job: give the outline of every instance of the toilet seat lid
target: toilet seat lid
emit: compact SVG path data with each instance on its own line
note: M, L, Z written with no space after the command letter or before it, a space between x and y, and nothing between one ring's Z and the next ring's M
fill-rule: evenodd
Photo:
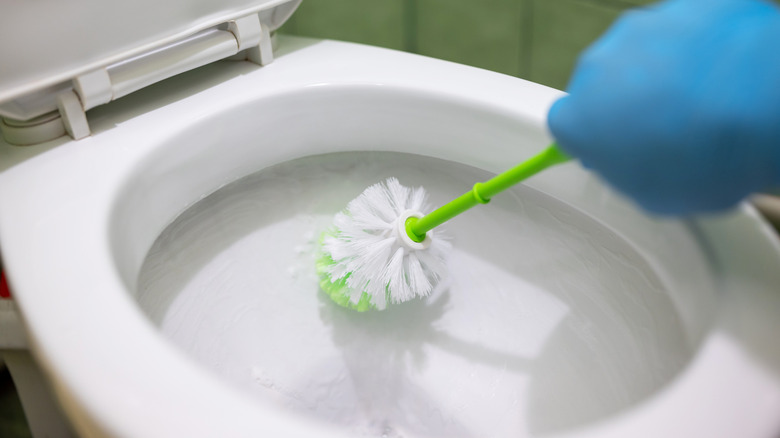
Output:
M5 2L0 15L0 39L5 43L0 46L0 103L33 92L45 89L89 71L123 60L227 21L253 13L259 13L261 22L273 30L282 25L299 4L299 0L51 0Z

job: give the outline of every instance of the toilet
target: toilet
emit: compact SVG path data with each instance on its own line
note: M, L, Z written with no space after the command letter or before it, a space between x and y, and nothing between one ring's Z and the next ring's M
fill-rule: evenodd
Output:
M296 204L328 217L327 192L312 169L327 169L328 181L347 200L364 175L409 168L411 181L495 174L533 155L551 142L545 113L562 92L517 78L411 54L350 43L273 35L299 4L298 0L105 3L86 0L55 5L44 15L25 2L6 7L0 22L3 35L32 35L1 51L0 110L4 139L0 146L0 251L13 299L0 301L0 354L29 350L37 370L69 426L38 415L38 430L88 437L427 436L520 437L710 437L775 438L780 432L780 243L768 225L748 203L724 215L677 220L654 217L643 212L575 162L539 174L472 217L488 224L480 241L460 221L447 228L454 250L451 288L428 300L358 317L318 298L305 263L289 270L258 267L257 289L245 290L208 272L247 240L280 247L279 256L306 260L317 238L315 229L289 238L301 246L288 251L273 232ZM279 209L260 203L245 218L231 196L248 196L264 189ZM273 197L277 181L302 181L296 198ZM176 288L159 279L179 269L192 273ZM309 295L271 285L299 282ZM220 225L203 230L191 225L213 217ZM469 276L470 268L492 274ZM375 376L360 366L378 366ZM230 231L230 240L211 242Z

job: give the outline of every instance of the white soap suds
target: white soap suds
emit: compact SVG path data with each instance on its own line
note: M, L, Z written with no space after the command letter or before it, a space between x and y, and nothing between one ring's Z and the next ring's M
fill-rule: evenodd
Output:
M148 255L139 279L138 302L164 334L196 360L247 392L365 436L409 437L527 437L543 435L602 419L638 402L669 381L691 355L680 322L664 287L647 263L612 231L565 205L528 187L517 187L447 223L446 230L453 243L450 288L431 297L394 306L383 312L357 313L334 305L319 291L313 258L320 234L331 222L334 214L369 185L394 175L406 186L424 186L437 206L468 190L474 182L489 178L484 171L439 160L394 153L344 153L305 158L278 165L226 186L189 209L165 230Z

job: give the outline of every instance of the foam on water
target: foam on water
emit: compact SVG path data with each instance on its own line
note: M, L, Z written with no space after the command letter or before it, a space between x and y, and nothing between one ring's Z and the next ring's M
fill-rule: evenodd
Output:
M450 287L435 296L394 306L383 312L357 313L334 305L319 291L314 266L316 241L337 212L369 185L395 175L405 186L425 186L434 205L442 204L491 176L477 169L440 160L402 154L365 152L323 155L283 163L226 186L193 206L174 221L156 241L141 270L137 300L162 332L189 355L240 388L300 412L369 436L406 437L508 437L539 436L595 421L635 404L669 381L692 355L679 319L662 283L645 261L627 242L594 220L544 194L522 185L444 225L453 244Z

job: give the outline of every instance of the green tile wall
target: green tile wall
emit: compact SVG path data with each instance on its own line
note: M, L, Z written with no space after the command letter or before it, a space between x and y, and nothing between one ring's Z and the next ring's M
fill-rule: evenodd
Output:
M350 41L403 50L492 70L525 78L558 88L564 89L580 52L607 29L614 19L625 9L653 3L652 0L371 0L304 0L301 6L280 32L304 36Z
M523 30L527 16L524 2L513 0L481 0L477 2L470 0L416 0L417 31L417 52L421 54L475 66L517 76L521 74L520 55L525 43Z
M304 0L288 22L281 31L290 34L320 38L343 40L402 50L407 49L404 45L405 32L404 25L404 12L407 1L398 0Z
M528 79L558 88L564 89L580 52L603 33L620 14L622 9L606 3L581 0L533 0L533 40L533 48L531 52L530 72L527 76Z

